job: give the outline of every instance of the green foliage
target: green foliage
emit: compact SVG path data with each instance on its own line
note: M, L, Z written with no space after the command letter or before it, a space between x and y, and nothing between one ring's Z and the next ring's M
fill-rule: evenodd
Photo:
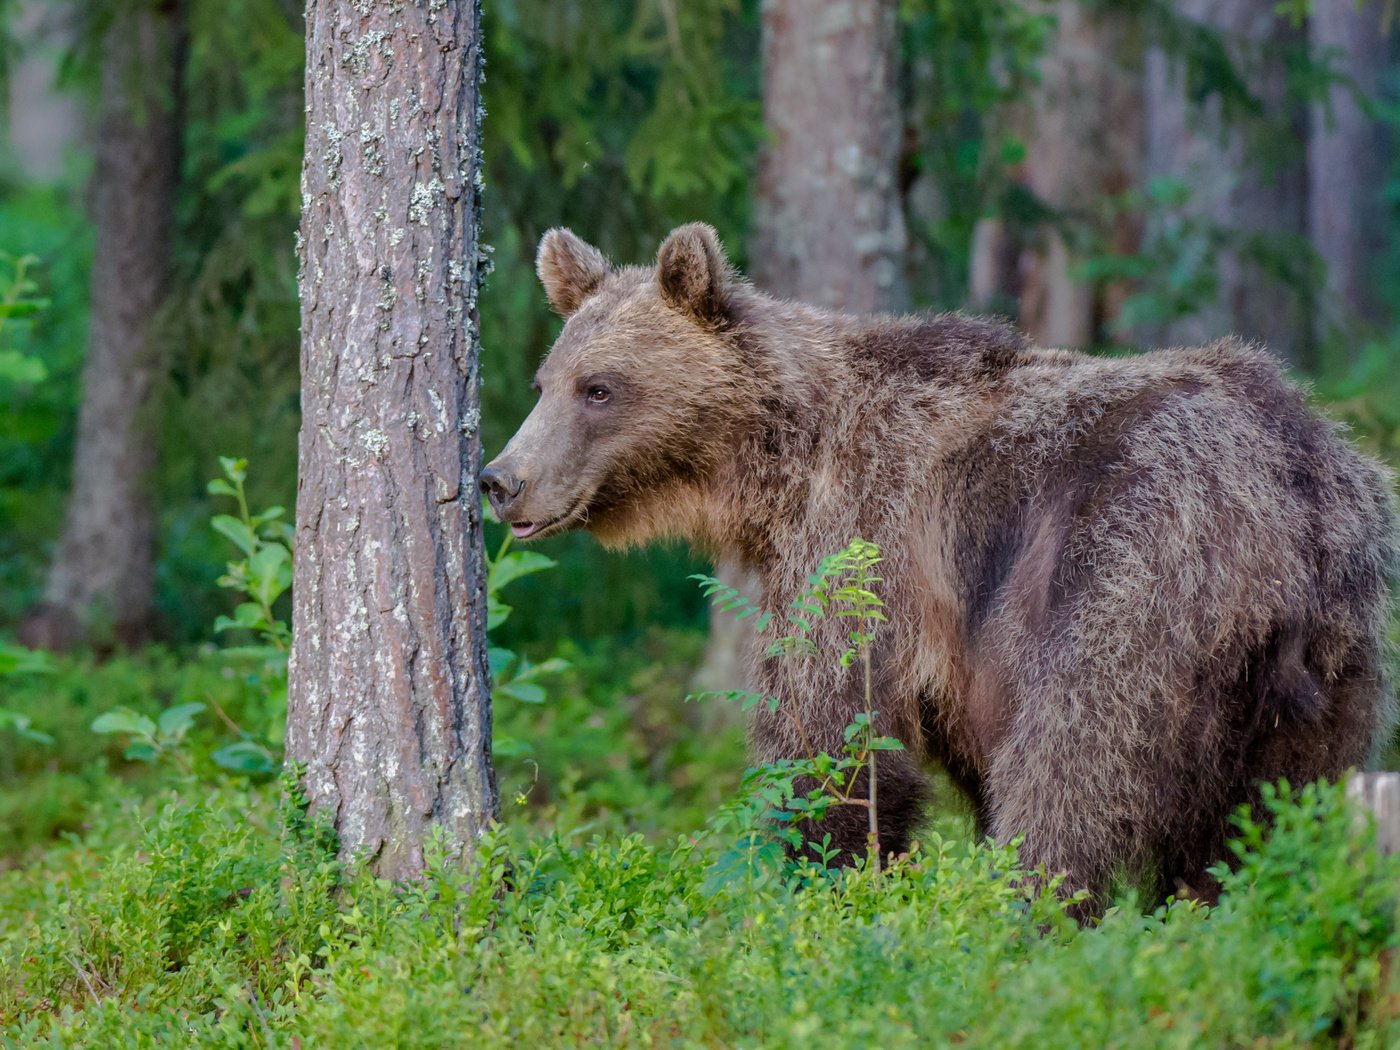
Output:
M211 527L234 544L243 557L227 563L227 571L219 580L219 585L242 593L249 600L238 604L233 617L221 616L215 620L215 633L231 629L252 631L272 653L286 654L290 644L290 627L274 611L273 606L291 586L293 529L290 524L281 520L285 512L281 506L274 506L255 514L250 513L245 490L247 460L219 457L224 478L211 480L206 487L209 494L234 498L237 505L237 515L218 514L210 520Z
M1384 458L1394 467L1400 467L1400 372L1395 363L1400 357L1400 329L1386 339L1375 339L1358 346L1347 346L1349 362L1319 384L1319 391L1330 413L1350 424L1354 436L1370 451Z
M195 723L195 715L205 709L203 703L187 703L166 709L154 720L131 710L119 707L100 715L91 725L92 731L99 734L121 735L129 740L123 752L125 758L136 761L153 762L167 757L178 762L187 758L180 749L185 737Z
M599 836L581 844L509 829L485 840L476 869L465 873L433 859L422 883L399 887L338 866L324 833L272 787L160 795L145 804L111 802L95 815L82 841L55 846L28 867L0 873L0 1043L17 1046L310 1046L845 1045L873 1041L890 1048L953 1044L976 1047L1393 1045L1399 989L1385 961L1397 947L1397 866L1356 833L1336 787L1270 794L1271 829L1244 821L1236 870L1224 872L1225 894L1215 910L1177 901L1145 917L1126 902L1096 927L1081 928L1065 918L1057 895L1019 876L1015 851L931 835L925 847L882 873L852 870L841 881L774 880L759 884L708 884L716 851L701 837L650 843L639 835Z
M787 692L783 697L738 690L694 694L687 699L715 698L738 702L745 712L761 704L789 719L808 754L758 767L746 775L740 800L726 809L722 823L736 825L740 832L739 843L719 860L718 872L741 870L752 879L754 863L773 854L765 842L761 821L777 821L781 839L796 850L809 849L826 866L840 859L826 839L816 842L805 839L801 820L820 821L834 805L865 808L869 826L867 863L878 872L883 861L878 836L877 753L904 749L900 740L877 734L871 669L876 627L885 621L884 604L873 588L883 580L874 573L883 559L877 545L855 537L843 550L824 557L802 592L791 601L786 620L790 630L770 643L766 654L788 663ZM858 711L843 732L843 746L839 756L814 748L803 722L796 676L790 672L793 661L831 657L843 671L858 663L863 676L864 710ZM773 620L768 613L760 613L735 589L710 576L695 575L711 603L743 620L752 616L755 632L764 635ZM851 643L838 653L823 653L812 635L819 620L850 621L845 640ZM864 794L858 794L857 773L866 772Z
M38 597L49 552L61 522L70 468L79 379L87 321L87 271L91 234L73 196L62 188L27 188L0 177L0 242L21 258L29 255L41 261L25 267L19 301L45 304L46 308L0 325L0 355L20 355L24 383L0 382L0 623L13 623ZM36 365L43 370L43 382L27 382L38 375Z
M53 739L50 735L33 729L32 719L26 715L0 708L0 730L11 730L19 740L39 744L53 744Z
M271 723L262 666L215 656L179 657L165 650L155 649L98 663L90 657L48 657L40 669L0 677L0 717L50 739L45 744L0 727L0 868L59 835L79 830L87 823L91 807L133 787L149 793L168 783L213 783L225 775L211 757L221 748L237 742L241 736L222 719L195 718L176 751L152 756L144 751L127 757L127 747L139 738L127 730L98 734L89 729L97 718L121 708L159 730L168 710L200 704L239 723L261 728Z
M997 130L998 113L1032 90L1054 20L1048 8L1012 0L986 0L973 4L950 0L900 0L901 41L909 90L908 121L912 136L904 163L911 181L905 214L914 243L912 292L916 305L958 309L965 303L973 230L978 220L989 213L1010 216L1027 225L1045 218L1045 210L1010 174L1024 158L1024 145Z
M26 355L12 345L18 341L14 330L21 327L26 333L33 317L49 303L39 296L39 286L29 275L29 271L41 261L34 255L15 256L0 251L0 268L8 272L0 272L0 388L14 384L32 385L43 381L48 376L42 360Z

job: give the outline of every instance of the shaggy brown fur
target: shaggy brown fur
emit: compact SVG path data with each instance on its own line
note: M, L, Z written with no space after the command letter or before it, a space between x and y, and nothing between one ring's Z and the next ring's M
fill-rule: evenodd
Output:
M1268 354L1233 341L1112 360L1034 347L1006 324L961 316L853 317L769 298L732 275L711 229L698 223L675 231L662 246L657 268L615 268L566 230L550 231L541 244L538 272L568 322L540 371L541 402L482 480L501 516L526 536L585 526L614 548L677 535L756 569L776 621L821 557L859 535L881 546L889 620L876 641L879 721L909 749L880 760L882 845L902 850L926 792L921 760L938 758L972 799L981 823L999 842L1023 834L1022 856L1098 896L1120 868L1167 888L1209 889L1203 869L1220 855L1231 810L1276 777L1302 783L1364 763L1390 729L1390 700L1382 680L1383 632L1397 559L1392 478L1311 411ZM862 699L857 675L814 659L797 665L802 716L816 746L833 750ZM752 728L756 758L765 761L803 753L789 719L764 713ZM865 814L845 809L826 826L844 850L863 850ZM780 693L784 668L762 659L756 669L761 688Z

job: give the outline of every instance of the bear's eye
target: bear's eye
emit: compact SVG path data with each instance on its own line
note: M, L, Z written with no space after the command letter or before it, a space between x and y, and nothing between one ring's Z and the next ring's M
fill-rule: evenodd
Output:
M608 402L611 397L611 392L606 386L598 385L593 385L587 388L586 397L589 402L595 404L603 404Z

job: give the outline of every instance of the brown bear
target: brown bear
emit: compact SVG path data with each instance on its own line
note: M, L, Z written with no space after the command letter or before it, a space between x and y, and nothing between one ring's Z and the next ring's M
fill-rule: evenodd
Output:
M550 230L540 244L537 269L552 307L568 321L537 374L538 403L502 454L482 472L481 483L499 517L523 540L586 527L612 548L675 536L753 569L775 624L821 558L860 536L880 545L887 615L873 652L879 727L905 744L878 764L881 848L904 850L926 793L923 760L938 759L971 800L981 826L1000 842L1023 835L1022 855L1100 900L1119 870L1167 890L1210 887L1204 869L1221 855L1231 813L1266 781L1334 778L1369 759L1391 730L1391 698L1382 676L1390 589L1398 566L1392 477L1316 414L1267 353L1236 341L1110 359L1036 347L1006 323L960 315L852 316L767 297L734 274L711 227L692 223L669 234L653 267L615 266L568 230ZM756 656L757 687L778 695L789 672L812 746L833 751L864 698L859 674L822 659L788 663ZM784 713L760 712L751 732L758 761L803 756L805 747ZM865 850L866 814L850 808L834 810L822 829L850 856Z

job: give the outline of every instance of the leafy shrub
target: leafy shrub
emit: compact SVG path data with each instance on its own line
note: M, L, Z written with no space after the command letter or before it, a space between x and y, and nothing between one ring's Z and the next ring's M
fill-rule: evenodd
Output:
M1242 822L1235 870L1222 871L1225 893L1214 911L1177 901L1145 917L1127 901L1093 929L1066 920L1058 897L1019 877L1014 850L937 836L883 873L855 868L833 882L790 877L755 885L708 880L717 847L704 835L654 845L638 835L600 836L581 846L517 827L486 841L476 870L466 874L436 860L421 885L396 886L338 866L323 835L269 786L163 795L151 805L109 805L83 840L54 847L32 868L0 873L0 1044L17 1046L310 1046L846 1045L869 1040L891 1048L954 1044L977 1047L1394 1045L1397 991L1388 963L1397 945L1397 861L1380 859L1332 786L1268 795L1272 827Z

